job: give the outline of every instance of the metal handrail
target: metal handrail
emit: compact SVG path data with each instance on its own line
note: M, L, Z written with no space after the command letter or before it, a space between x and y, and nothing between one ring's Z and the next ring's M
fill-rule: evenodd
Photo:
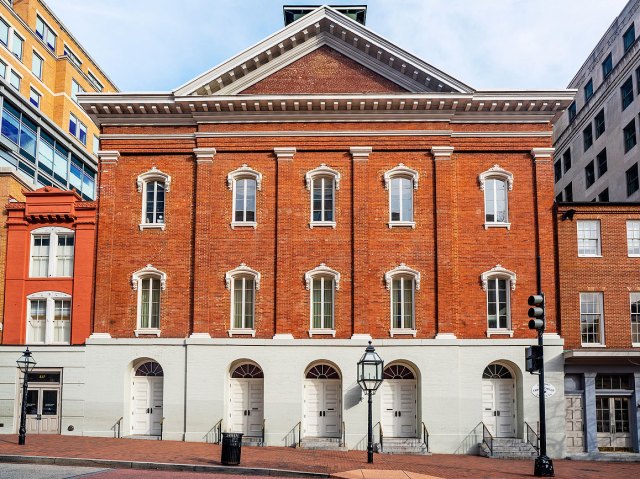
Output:
M427 453L429 450L429 434L425 424L422 421L422 436L423 442L426 448Z
M346 422L342 421L342 434L341 443L341 447L345 447L346 441L346 432L345 423Z
M263 418L262 428L261 441L260 445L263 447L265 444L265 429L266 419Z
M297 446L300 447L301 447L301 421L299 421L294 427L294 431L297 427L298 429L298 437Z
M222 427L223 419L220 419L214 426L213 428L216 432L216 438L214 442L215 444L219 444L221 443L222 433Z
M123 421L123 417L120 417L115 424L115 426L117 429L117 433L116 437L119 438L121 438L121 422Z
M381 453L384 452L383 445L383 439L384 435L383 434L383 430L381 422L378 422L377 424L379 428L380 446L380 451Z
M164 416L161 420L160 425L160 433L159 440L163 440L163 425L165 418Z
M525 422L526 430L526 435L527 443L531 444L538 453L539 453L540 445L540 440L539 436L527 422Z
M485 422L481 422L483 429L483 443L486 444L489 450L491 456L493 456L493 437L488 429L484 423Z

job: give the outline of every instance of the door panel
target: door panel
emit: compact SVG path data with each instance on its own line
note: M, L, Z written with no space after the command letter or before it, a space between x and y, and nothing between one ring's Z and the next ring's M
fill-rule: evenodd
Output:
M316 379L305 380L305 401L304 405L305 411L305 435L311 437L340 437L341 431L341 384L339 380Z
M263 409L264 399L263 395L264 383L262 379L248 379L248 396L247 407L248 413L247 420L247 426L245 434L252 436L260 436L262 433L262 426L264 415Z
M584 452L584 436L583 401L581 395L567 395L565 398L565 420L566 444L568 453L577 453Z
M26 433L36 434L39 433L40 427L40 422L38 418L40 407L40 389L31 389L29 388L27 392L26 421Z
M416 437L416 385L415 381L407 380L399 380L396 386L397 396L396 406L398 413L396 420L399 427L395 429L399 437Z
M150 399L149 403L150 413L150 430L148 434L155 435L160 435L162 431L163 407L163 377L148 377L150 389Z
M147 377L135 377L133 381L132 392L132 415L131 430L133 435L147 435L150 431L150 414L147 412L149 407L149 392L149 382Z
M494 436L496 436L496 416L494 415L495 391L493 383L488 379L483 379L482 384L482 396L483 418L483 422L489 431Z
M230 385L230 416L231 432L244 432L245 428L245 410L246 412L245 398L247 394L248 386L247 380L239 379L232 379Z
M381 386L381 394L382 412L381 419L383 431L382 433L391 437L395 437L395 397L396 393L394 380L389 379L384 381Z
M305 435L307 436L316 437L321 436L320 413L322 410L322 386L319 380L306 380L304 385L305 395L304 405L305 411L304 417L305 421Z
M59 391L56 389L43 389L41 393L41 407L40 434L58 434L59 418Z
M323 383L324 408L323 406L324 414L321 421L324 423L323 431L321 430L322 437L340 437L340 409L340 385L339 381L331 380L322 380L324 384Z

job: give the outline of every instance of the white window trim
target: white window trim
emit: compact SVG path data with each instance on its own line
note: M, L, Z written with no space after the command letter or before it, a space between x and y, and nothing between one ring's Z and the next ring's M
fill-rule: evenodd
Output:
M494 165L494 166L483 172L478 177L479 187L482 192L485 192L486 182L489 179L498 179L506 182L507 186L506 205L507 218L509 218L509 196L508 192L513 190L513 185L514 177L512 173L504 169L497 164ZM505 222L501 222L497 221L489 222L486 221L486 199L483 198L485 219L484 224L484 229L493 228L505 228L510 231L511 224L509 221Z
M415 292L420 290L421 274L420 272L407 266L405 263L401 263L400 265L385 273L384 277L386 288L390 293L389 296L389 310L390 328L389 333L392 338L396 335L411 335L415 338L417 334L415 309L416 303L416 299ZM391 293L393 280L397 276L409 276L413 278L413 285L414 291L412 309L413 307L412 315L414 326L413 328L393 328L393 296Z
M256 184L256 192L261 191L262 179L262 174L259 172L250 168L247 164L243 164L241 167L228 173L227 180L228 189L232 192L232 215L231 228L234 229L237 227L251 227L255 229L257 228L257 215L258 211L257 202L257 193L256 196L256 202L255 221L235 221L236 205L236 181L240 179L250 178L255 180Z
M255 308L257 296L257 292L260 288L261 273L251 268L242 262L239 266L225 273L225 281L226 287L230 292L230 327L227 332L230 337L237 336L248 336L255 337L255 323L256 319L255 314ZM254 306L253 316L254 328L233 328L234 320L234 288L233 281L239 276L249 276L253 277L255 291L254 289L253 308Z
M629 308L630 317L629 315L630 321L630 326L629 324L631 334L633 333L632 326L631 317L632 311L631 313L632 295L636 294L640 295L640 291L630 291L629 298L630 310ZM633 342L633 334L632 337L632 341L631 346L634 347L640 347L640 342Z
M597 258L602 257L602 244L601 221L598 219L586 219L582 220L576 220L576 228L577 250L577 256L582 257ZM597 250L597 254L581 254L579 244L580 239L579 236L579 222L596 222L598 226L597 229L598 246Z
M30 71L38 80L43 81L44 72L45 60L43 56L40 52L40 51L34 48L32 48L32 59ZM40 76L36 75L36 74L33 70L33 55L36 55L41 61L41 69Z
M312 230L315 227L331 227L335 229L337 224L335 220L336 208L336 193L340 188L341 175L338 171L333 169L323 163L318 167L305 173L306 190L310 191L310 219L309 226ZM313 183L316 179L320 179L324 177L328 177L333 178L333 215L334 221L313 221Z
M73 261L73 270L75 269L75 232L73 229L61 227L43 227L30 231L29 271L29 278L36 278L40 279L49 278L73 278L73 271L72 272L71 276L59 276L56 271L57 261L57 239L59 234L68 235L72 235L74 238ZM47 276L33 276L33 260L34 238L35 235L49 235L50 241L49 248L48 271Z
M384 180L384 188L389 191L388 203L389 217L388 226L389 228L398 227L410 227L415 229L416 225L416 221L391 221L391 192L390 183L393 178L402 177L411 179L413 183L413 190L417 190L419 183L419 173L411 168L400 162L397 166L385 172L383 176ZM415 196L412 197L413 205L411 206L415 206ZM415 209L414 211L414 218L415 216Z
M55 300L68 300L72 301L72 296L66 293L55 291L39 291L31 294L27 296L27 306L26 310L27 314L26 323L28 329L31 311L30 304L32 300L46 300L45 327L45 339L44 343L37 343L27 342L28 345L35 344L55 345L58 344L70 344L71 340L71 336L69 342L53 342L53 328L55 313ZM70 311L70 327L71 327L73 304L71 304Z
M139 175L136 180L138 192L142 193L142 200L141 221L139 225L139 230L150 229L159 229L164 231L166 227L166 208L167 204L165 195L165 211L164 215L165 219L164 223L145 223L146 211L146 205L147 197L146 192L147 184L152 181L159 181L164 182L165 193L170 192L171 180L171 176L161 171L154 165L151 169Z
M640 223L640 219L628 219L626 222L627 243L627 256L630 257L640 257L640 253L638 254L633 254L628 251L630 251L629 244L629 223L636 222L636 223Z
M579 291L579 323L580 327L581 347L590 348L601 348L606 346L605 334L604 321L605 323L604 310L604 296L603 291ZM582 343L582 323L581 319L582 313L582 302L581 298L582 294L598 294L599 299L600 313L600 322L599 326L600 332L600 343Z
M492 279L504 279L509 281L509 289L512 293L516 288L517 276L515 272L511 271L498 264L496 266L489 270L482 273L480 278L481 280L482 290L486 293L488 289L488 282ZM509 335L509 337L513 337L514 332L512 328L511 294L507 294L507 313L508 311L507 323L508 323L506 328L488 328L488 310L489 304L488 297L485 296L486 311L487 337L491 337L493 335Z
M320 265L305 273L305 287L307 291L310 291L309 302L310 310L309 325L309 329L308 333L311 338L314 335L330 335L334 338L336 333L335 326L335 303L336 297L335 292L340 290L340 278L341 276L339 272L328 267L325 263L321 263ZM333 328L313 328L313 294L312 285L314 278L323 276L330 277L334 280L334 290L332 296L332 316Z
M13 57L17 59L22 63L24 58L25 50L25 37L18 32L14 27L11 27L10 32L10 42L8 46L11 53ZM16 56L13 50L14 44L14 40L16 36L22 40L22 46L21 57Z
M22 87L22 83L23 77L17 70L10 65L9 64L10 67L8 71L8 81L9 85L15 89L16 91L20 92L20 88ZM14 74L18 77L19 81L19 85L17 89L11 84L11 75Z
M147 264L145 267L131 274L131 284L132 290L137 292L136 326L134 333L137 338L140 335L155 335L160 338L161 328L141 328L141 315L142 289L140 286L143 279L151 278L160 280L160 285L161 291L167 290L166 289L167 274L154 267L152 264ZM159 323L161 326L161 315L160 313Z

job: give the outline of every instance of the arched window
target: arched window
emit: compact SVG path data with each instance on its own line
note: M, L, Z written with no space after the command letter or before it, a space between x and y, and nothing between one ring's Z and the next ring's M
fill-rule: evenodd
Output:
M306 173L305 177L306 183L306 187L311 193L311 212L310 227L327 226L336 227L335 214L335 192L339 190L340 182L340 173L332 169L325 164L321 164L321 166Z
M481 274L482 289L487 292L487 333L489 337L492 334L508 334L512 336L510 308L510 292L515 290L516 282L516 274L504 268L500 265L496 265L495 267Z
M255 293L260 287L260 273L248 267L244 262L238 267L225 273L226 286L231 292L230 328L228 332L229 336L240 334L249 334L255 337Z
M139 226L141 230L151 228L165 229L165 193L170 191L171 177L154 166L150 170L139 175L137 179L137 183L138 191L142 193L142 219Z
M143 376L160 377L164 376L163 370L161 366L157 362L153 361L147 361L136 368L135 376Z
M340 273L328 267L323 262L319 266L305 273L306 289L310 291L310 326L309 335L318 334L331 334L335 337L335 323L334 319L335 299L335 291L339 290L340 280Z
M74 257L74 231L70 229L61 227L45 227L36 229L31 232L30 271L30 277L69 277L73 276Z
M261 190L262 174L252 169L248 165L244 164L239 168L227 174L227 178L228 188L233 191L232 218L231 228L243 226L257 228L256 209L256 192Z
M250 363L246 363L239 366L234 369L231 375L232 378L265 378L262 369L258 366Z
M72 303L72 297L65 293L54 291L43 291L30 294L27 298L28 303L27 330L27 344L70 344L70 327Z
M384 379L415 379L415 376L412 370L405 366L401 364L394 364L387 366L384 370Z
M494 165L493 167L479 175L479 180L480 188L484 193L485 215L485 221L484 225L485 229L491 227L505 227L509 230L510 226L508 211L508 191L511 191L513 187L513 174L503 169L498 165Z
M483 379L511 379L512 375L508 368L500 364L494 363L486 367L482 375Z
M305 375L306 379L340 379L340 374L331 366L327 364L317 364L309 369Z
M397 267L385 273L385 280L387 289L391 291L391 337L395 334L410 334L415 337L416 333L415 324L415 291L420 290L420 273L410 268L403 263Z
M418 172L400 163L399 165L384 173L384 181L385 189L389 190L389 227L409 226L415 229L413 201L413 190L417 190L419 177Z
M161 291L166 288L166 274L149 264L147 266L133 273L131 281L133 290L137 292L137 327L135 331L135 336L152 334L160 337L160 317Z

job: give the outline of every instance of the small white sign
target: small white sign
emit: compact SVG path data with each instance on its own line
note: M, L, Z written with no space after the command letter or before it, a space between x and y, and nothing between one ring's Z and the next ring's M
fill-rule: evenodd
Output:
M552 396L556 393L556 389L552 384L548 383L545 382L544 393L545 398L548 398ZM539 397L539 384L535 384L531 389L532 394L536 397Z

